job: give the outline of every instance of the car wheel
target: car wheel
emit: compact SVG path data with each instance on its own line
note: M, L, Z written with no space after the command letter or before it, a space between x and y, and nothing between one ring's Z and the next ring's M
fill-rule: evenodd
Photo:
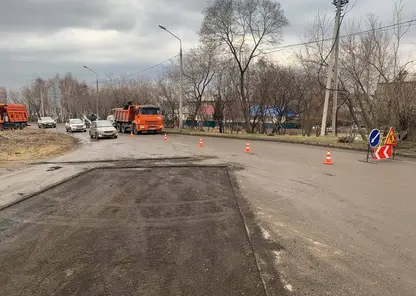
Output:
M116 135L112 138L117 139L119 137Z

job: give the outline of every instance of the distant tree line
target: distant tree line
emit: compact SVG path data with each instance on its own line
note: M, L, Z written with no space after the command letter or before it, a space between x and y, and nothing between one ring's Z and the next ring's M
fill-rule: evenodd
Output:
M282 133L282 123L297 120L304 135L310 135L321 120L329 55L333 47L331 20L325 16L317 16L315 20L304 32L301 45L294 47L293 56L295 62L288 65L274 62L272 52L277 50L282 40L284 30L289 24L279 2L271 0L213 0L203 12L203 19L199 33L200 40L196 47L185 52L183 73L184 113L188 120L214 120L222 131L225 122L239 122L246 133L266 132L265 124L272 125L272 133ZM343 35L340 42L340 60L338 118L340 124L368 128L394 126L405 133L406 138L414 138L416 131L416 75L411 70L412 63L399 53L403 39L414 23L402 25L404 5L400 2L394 4L393 18L394 22L388 29L373 14L364 22L343 22ZM124 75L117 77L110 74L100 81L99 96L99 116L104 117L111 113L113 108L120 107L128 101L141 104L156 104L162 107L166 118L176 122L179 113L180 65L176 62L164 67L153 79L139 79ZM63 119L95 112L96 86L78 80L69 73L64 76L59 76L49 79L38 77L18 91L9 91L8 101L25 103L34 115L39 115L41 110L40 97L42 91L46 113L55 112L46 89L57 85L62 91L60 115ZM206 112L207 106L211 106L211 112ZM365 130L360 131L365 138Z

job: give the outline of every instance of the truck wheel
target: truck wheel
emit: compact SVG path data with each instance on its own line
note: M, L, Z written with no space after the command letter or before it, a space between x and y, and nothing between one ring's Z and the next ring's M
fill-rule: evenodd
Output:
M122 133L126 133L126 128L125 124L122 124L121 127L121 131Z
M132 130L135 135L139 134L138 133L137 125L135 124L133 124Z
M28 125L26 123L21 123L21 129L23 129Z

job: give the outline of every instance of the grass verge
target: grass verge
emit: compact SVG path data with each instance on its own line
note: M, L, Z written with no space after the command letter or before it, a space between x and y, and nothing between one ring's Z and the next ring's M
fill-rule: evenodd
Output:
M36 160L65 153L73 148L77 143L77 139L65 134L47 132L44 130L26 129L24 130L13 130L0 132L0 163L3 163L13 161L27 161Z
M181 132L177 129L171 129L167 128L163 130L167 133L180 134L198 136L202 136L226 138L250 140L269 141L289 143L311 145L335 148L363 151L367 151L367 143L361 140L357 140L352 143L339 143L337 137L325 136L327 137L319 137L313 136L307 137L299 135L278 135L272 136L261 134L238 134L211 132L185 129ZM411 141L403 141L398 143L397 151L397 155L407 156L416 158L416 143Z

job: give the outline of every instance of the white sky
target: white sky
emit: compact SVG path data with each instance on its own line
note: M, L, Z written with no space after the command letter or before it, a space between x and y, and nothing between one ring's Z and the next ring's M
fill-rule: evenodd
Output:
M185 50L196 45L198 38L197 34L202 18L201 12L207 4L205 0L142 0L138 1L124 0L19 0L1 0L0 19L0 85L9 88L16 88L38 76L45 78L53 77L57 73L64 74L69 71L80 80L93 81L94 77L81 66L85 64L96 71L104 78L106 73L125 74L133 73L152 65L168 59L178 54L178 41L157 27L161 23L182 38ZM283 45L301 42L299 37L318 12L332 17L335 7L331 4L332 0L281 0L282 7L291 24L285 31ZM347 14L345 20L364 20L368 13L374 13L379 20L388 24L392 22L393 0L357 0L356 6ZM416 48L416 30L416 23L410 30L403 44L403 52L413 58ZM404 21L416 16L416 0L402 0L405 6ZM273 55L278 60L286 63L290 61L291 48ZM158 68L143 74L154 75ZM350 7L356 1L351 0Z

